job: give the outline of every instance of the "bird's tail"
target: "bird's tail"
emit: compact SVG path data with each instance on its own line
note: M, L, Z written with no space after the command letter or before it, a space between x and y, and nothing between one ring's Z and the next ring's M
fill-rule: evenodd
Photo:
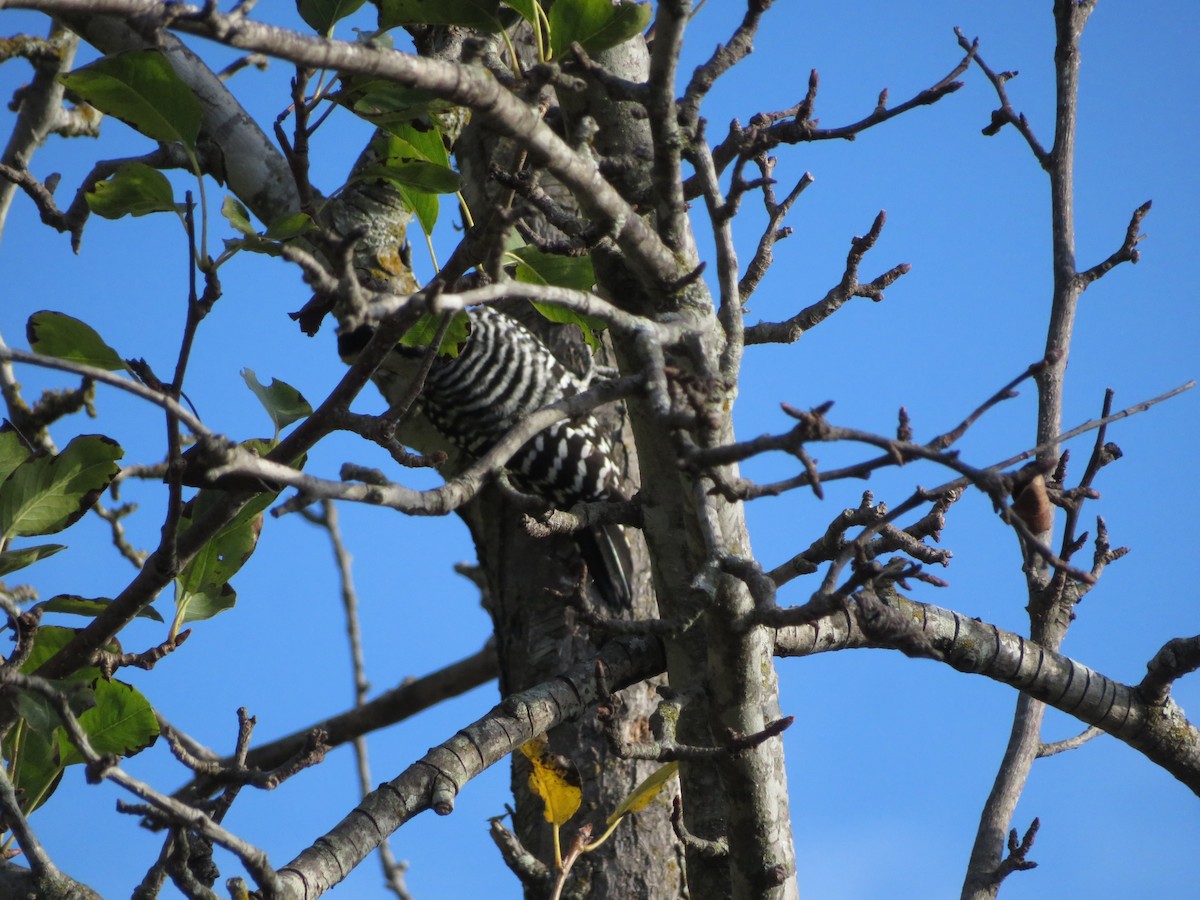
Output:
M587 566L592 581L605 604L614 609L628 610L632 605L632 557L623 527L617 524L598 525L578 532L575 536L582 557Z

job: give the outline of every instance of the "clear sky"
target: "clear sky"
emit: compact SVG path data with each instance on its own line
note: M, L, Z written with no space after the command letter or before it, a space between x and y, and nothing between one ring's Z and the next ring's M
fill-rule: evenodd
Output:
M982 137L996 98L976 69L956 95L864 134L855 142L781 148L776 176L784 189L807 170L816 178L790 216L794 234L776 248L777 264L750 304L749 321L782 319L822 296L840 278L849 241L886 208L889 224L861 270L868 279L902 261L913 267L879 305L858 299L794 346L750 349L736 417L742 437L789 428L778 402L804 407L834 399L833 422L889 433L903 404L923 439L947 428L1042 354L1050 293L1048 181L1015 131ZM980 810L1004 747L1016 694L1004 686L880 650L780 662L784 711L798 719L786 737L801 892L810 898L943 897L957 895ZM1084 295L1068 375L1067 424L1094 417L1109 386L1121 408L1197 377L1200 316L1192 274L1198 131L1194 55L1200 6L1169 0L1155 4L1100 3L1085 32L1076 184L1077 244L1081 269L1118 248L1133 208L1153 198L1139 265L1119 267ZM777 5L767 17L753 56L715 90L705 114L716 137L731 119L788 107L802 98L811 67L822 75L817 115L829 127L867 116L884 86L895 104L938 81L961 58L952 27L981 38L981 55L996 70L1019 70L1009 94L1046 146L1053 137L1053 27L1048 2L993 4L947 0ZM257 553L236 579L238 607L196 627L188 644L151 673L125 673L176 725L223 753L232 749L239 705L258 715L258 739L276 738L343 709L353 697L335 575L324 535L294 516L268 522ZM1083 602L1063 651L1117 680L1135 683L1165 640L1200 631L1189 518L1197 488L1198 398L1190 393L1109 430L1126 457L1100 474L1098 504L1115 544L1133 547ZM1104 737L1036 765L1015 825L1041 817L1033 871L1012 876L1004 898L1179 896L1200 878L1196 797L1129 747ZM0 331L11 346L24 346L24 321L35 309L58 309L89 321L125 356L145 356L161 375L174 363L186 297L184 237L169 217L90 222L77 258L19 196L0 245ZM362 600L369 676L377 692L465 657L483 645L490 626L472 587L450 567L473 556L466 530L455 519L406 521L385 510L342 508ZM294 384L315 404L341 374L331 332L306 339L286 316L307 298L302 282L282 261L238 259L224 270L225 295L199 333L187 394L210 427L238 438L270 434L270 424L237 373L244 367ZM423 814L393 840L415 898L521 895L486 834L486 818L503 812L509 776L502 763L468 786L448 820ZM59 865L110 897L126 896L153 859L160 839L113 812L117 787L85 787L79 766L32 823ZM941 542L955 553L942 591L918 584L912 595L1019 632L1027 629L1017 543L974 492L956 506ZM353 764L347 748L267 796L243 791L226 824L282 865L353 807ZM865 488L893 504L949 474L915 465L862 484L830 485L823 504L802 492L749 506L754 549L768 568L798 552ZM106 543L104 523L89 518L66 535L71 549L27 573L44 598L60 592L111 597L133 574ZM370 738L375 781L388 779L496 702L493 684ZM97 422L68 421L55 432L64 443L74 429L107 432L127 446L126 462L150 462L162 456L162 417L127 397L101 390ZM64 206L93 160L145 153L149 142L111 121L99 141L51 142L33 161L37 176L61 171ZM961 444L965 460L985 466L1033 445L1035 397L1029 388L979 423ZM339 112L314 142L315 181L325 191L336 189L369 132ZM267 73L242 72L231 86L266 124L286 103L287 66L275 63ZM741 4L708 2L693 22L684 75L731 32ZM344 460L385 467L387 459L344 439L311 454L307 471L333 478ZM162 743L127 764L136 775L170 790L187 778ZM130 527L135 544L153 546L161 519L162 491L129 489L144 505ZM337 896L385 897L373 859L350 877ZM749 259L762 219L749 207L739 219L739 250ZM123 638L127 650L162 641L162 626L139 622ZM792 473L791 463L773 458L746 465L745 474L767 480ZM43 29L36 16L0 13L0 34ZM27 78L28 67L17 61L0 68L0 96ZM1052 711L1045 738L1069 737L1083 726ZM1200 680L1176 686L1183 708L1200 711ZM823 464L863 457L857 448L819 448ZM781 601L801 603L814 587L797 580L781 591ZM30 394L64 381L22 369ZM1071 446L1076 480L1091 447L1087 436ZM418 275L429 275L428 257L416 246ZM359 408L379 410L378 397L365 392ZM200 44L221 65L233 55Z

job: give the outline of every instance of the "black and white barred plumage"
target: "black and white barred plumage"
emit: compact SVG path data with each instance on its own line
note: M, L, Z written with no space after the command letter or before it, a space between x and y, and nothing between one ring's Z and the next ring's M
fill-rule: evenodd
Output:
M471 310L471 335L457 358L440 358L428 374L421 397L422 409L433 424L454 444L475 457L487 451L523 418L551 403L583 392L586 384L559 361L539 338L511 317L485 307ZM610 436L593 415L554 423L522 447L507 463L522 487L563 507L576 502L611 498L620 493L621 475L614 461Z
M470 309L471 334L457 357L438 357L427 375L418 401L425 416L451 443L473 457L481 456L522 420L548 404L583 392L587 383L564 366L535 334L504 313L484 307ZM622 498L622 475L613 457L612 436L594 415L586 415L551 425L520 448L506 464L516 486L565 509L576 502ZM622 606L629 604L628 553L620 527L609 526L578 533L576 542L605 601ZM412 350L396 350L378 368L375 378L386 398L400 395L414 374ZM357 348L343 335L341 348L343 357L360 348L364 335L359 331Z

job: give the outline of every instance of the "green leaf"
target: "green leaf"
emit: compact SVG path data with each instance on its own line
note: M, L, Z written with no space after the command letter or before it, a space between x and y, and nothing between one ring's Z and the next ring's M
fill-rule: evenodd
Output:
M499 18L500 0L379 0L379 29L385 30L402 25L457 25L497 32L502 26Z
M428 91L417 88L406 87L367 76L342 76L341 89L330 97L334 100L367 121L391 131L394 127L415 119L434 117L454 108L454 104L440 98Z
M400 195L406 208L412 212L426 235L431 235L436 225L440 210L440 202L437 194L427 193L407 187L396 185L396 190Z
M273 378L269 387L262 385L253 370L247 368L242 370L241 374L247 385L259 400L274 423L277 434L290 424L312 414L312 408L299 391L286 383Z
M639 784L618 806L608 818L606 824L610 826L628 813L639 811L649 805L661 791L667 782L678 773L679 766L678 762L669 762L658 769Z
M14 430L0 431L0 483L4 482L13 471L30 457L31 453L18 433Z
M288 240L313 230L315 226L310 217L302 213L291 214L273 222L262 236L255 230L246 207L232 196L227 196L221 207L221 213L243 237L238 239L229 239L225 241L226 251L244 250L274 257L281 256L281 242Z
M186 622L206 619L234 605L237 595L227 584L254 551L261 529L264 511L277 496L276 492L266 492L250 500L235 517L212 537L176 578L176 627ZM204 516L208 509L223 498L224 491L202 490L184 509L181 519L181 529L185 530Z
M35 313L28 318L26 331L31 350L40 354L83 364L110 371L125 369L125 364L115 350L105 343L98 333L84 322L63 313L43 310Z
M19 671L25 674L32 674L46 662L66 646L77 634L76 630L58 626L50 626L42 625L38 630L34 640L34 645L29 655ZM91 678L98 674L98 669L91 669L86 677Z
M557 0L549 11L551 49L553 57L559 57L569 49L572 43L577 42L591 55L618 45L645 30L649 23L652 11L649 3L621 2L614 6L609 0Z
M34 674L46 662L70 643L79 632L75 629L51 625L41 625L35 635L33 648L20 670L23 674ZM70 682L89 681L100 675L99 669L95 667L87 667L77 671L64 680L56 680L56 684L64 684ZM120 653L120 646L113 640L104 649ZM79 712L86 707L78 707Z
M44 696L33 691L21 690L16 694L18 715L25 722L26 726L40 735L48 737L53 734L54 730L62 726L62 720L54 707Z
M379 162L368 166L354 176L356 180L379 178L391 182L401 196L407 208L415 215L426 234L431 234L438 218L440 205L436 194L458 192L462 178L449 167L449 155L442 141L441 132L435 127L414 122L396 122L392 127L392 133L383 135L373 143L372 150Z
M152 707L147 699L131 685L120 681L98 678L91 684L95 694L95 706L78 716L79 723L86 735L93 750L100 754L115 754L121 757L130 757L152 745L159 735L159 727ZM59 748L63 766L84 762L83 757L63 732L59 732Z
M162 53L156 50L135 50L103 58L92 64L62 76L60 80L70 90L101 111L125 122L141 133L155 140L166 142L179 142L194 151L201 124L201 106L191 90L180 78Z
M457 173L441 165L422 160L389 161L385 165L370 166L358 175L359 179L377 178L387 180L401 187L407 187L428 193L454 193L460 189L461 179Z
M532 24L538 19L536 8L538 4L538 0L503 0L504 4L515 11L527 22Z
M441 166L448 169L450 165L449 153L444 143L442 133L435 125L425 122L407 120L402 122L398 122L388 129L388 134L376 139L372 149L379 156L387 160L403 161L413 159L424 160Z
M253 237L258 236L250 219L250 213L242 203L232 196L227 196L221 205L221 214L228 220L235 230L246 236Z
M298 11L303 20L319 34L324 36L330 34L336 22L350 15L359 9L363 4L365 0L298 0L297 5Z
M531 301L535 309L548 320L560 324L575 325L579 327L586 343L593 352L598 352L601 347L601 342L597 332L605 329L607 323L593 317L587 316L570 309L558 305Z
M21 717L29 726L40 734L48 737L52 735L55 729L64 727L64 723L56 707L43 695L33 690L21 690L18 694L18 711ZM79 716L96 705L95 693L89 683L97 677L94 668L88 682L77 679L55 680L51 682L67 701L68 706L73 714Z
M41 559L51 556L65 549L65 545L51 544L46 544L0 552L0 577L22 569Z
M9 775L18 791L22 810L28 813L45 802L58 786L64 767L58 741L63 731L59 714L46 699L36 692L20 691L17 695L17 708L22 720L17 727L9 731L3 743L3 754L9 765ZM77 632L72 629L43 625L37 631L30 654L20 669L23 674L33 673L71 641ZM66 696L71 710L78 716L85 715L96 703L95 691L90 683L100 675L98 669L92 667L78 671L68 679L52 682Z
M97 616L105 610L113 601L106 598L86 598L76 595L60 594L46 601L34 605L44 612L71 614L93 617ZM164 622L163 616L152 607L146 607L137 613L136 617L149 619L159 622Z
M117 462L123 455L123 449L109 438L98 435L84 435L75 438L56 456L42 457L25 462L0 487L0 534L6 537L48 534L63 530L80 518L93 504L119 470Z
M440 324L441 314L424 313L418 320L400 339L401 345L414 347L428 347L435 338ZM468 339L470 332L470 320L466 311L460 311L454 316L438 351L440 356L457 357L462 346Z
M181 615L178 616L178 624L182 625L190 622L206 620L236 605L237 595L235 590L229 583L218 586L208 584L198 591L187 593L180 604Z
M240 250L276 258L282 256L281 243L256 236L247 238L229 239L224 240L225 253L230 253Z
M590 256L574 257L545 253L532 246L525 246L509 251L509 255L517 258L516 280L524 283L541 284L563 287L585 292L590 292L597 279Z
M590 257L570 257L544 253L531 246L525 246L510 250L508 254L518 259L514 278L521 283L550 285L582 291L590 291L595 282L595 274ZM603 321L557 305L532 301L533 306L547 319L555 323L577 325L581 330L586 342L593 351L599 350L600 342L596 332L604 329L607 325Z
M27 815L42 805L57 788L64 772L56 738L37 733L30 727L19 726L9 732L3 743L3 754L9 765L9 775L18 794L20 808Z
M304 213L296 213L284 216L270 223L265 232L266 238L277 241L285 241L290 240L315 230L316 226L311 217Z
M175 212L177 208L174 199L173 190L167 178L161 171L139 162L131 162L121 166L108 179L98 182L84 196L90 211L108 219L117 219L127 215L137 217L159 212Z

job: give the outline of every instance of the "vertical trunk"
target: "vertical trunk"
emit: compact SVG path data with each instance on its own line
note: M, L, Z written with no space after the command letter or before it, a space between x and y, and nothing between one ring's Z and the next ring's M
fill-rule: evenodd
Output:
M574 599L586 586L581 583L582 568L576 543L568 537L533 539L523 530L521 515L497 490L489 490L465 513L489 587L488 602L497 637L503 695L546 680L576 662L591 656L604 634L592 632L578 621ZM676 899L687 894L668 803L658 801L622 824L604 846L584 856L571 872L574 885L588 897ZM604 831L604 819L660 763L617 758L596 716L558 727L550 736L551 750L572 760L581 772L584 790L583 805L563 831L564 850L579 824L592 823L594 838ZM511 144L473 123L466 129L455 148L466 181L463 191L482 231L487 231L486 217L511 205L511 194L489 179L490 167L514 174L520 171L525 155ZM513 757L514 829L524 846L547 864L553 860L550 828L543 815L543 802L528 789L528 765L523 758ZM658 699L654 683L644 683L622 691L618 731L627 741L647 740ZM645 543L629 528L630 547L634 563L632 616L645 619L656 614ZM570 329L552 328L535 316L518 316L545 339L562 361L577 371L590 352ZM571 196L545 177L538 183L561 204L571 206ZM562 237L549 226L526 217L533 230L545 237ZM636 490L637 462L630 445L626 461L632 487ZM526 896L532 899L546 896L545 885L526 885ZM634 117L617 113L627 129Z
M1054 9L1056 28L1056 108L1055 137L1048 164L1052 221L1053 290L1046 345L1046 354L1057 353L1057 359L1045 367L1038 379L1039 400L1037 443L1045 447L1041 459L1056 464L1060 452L1055 440L1061 432L1065 377L1077 304L1081 291L1075 263L1073 174L1081 37L1091 6L1068 0L1055 0ZM1008 746L981 816L961 895L964 900L990 900L998 894L1003 875L999 874L1005 851L1005 839L1041 744L1041 729L1045 706L1023 693L1018 699ZM1075 593L1062 577L1053 577L1045 560L1030 553L1027 572L1031 637L1047 649L1058 651L1071 621ZM1049 542L1049 533L1039 536Z

